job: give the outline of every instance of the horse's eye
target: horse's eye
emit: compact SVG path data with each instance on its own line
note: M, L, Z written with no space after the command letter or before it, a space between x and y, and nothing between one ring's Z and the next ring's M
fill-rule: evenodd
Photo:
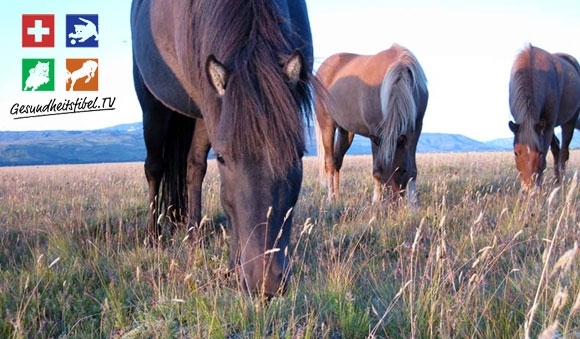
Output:
M407 137L406 135L402 135L398 138L397 143L397 145L400 147L406 146L407 141Z
M518 153L516 152L514 152L514 154L517 158L518 157Z
M218 152L218 153L215 154L215 157L218 163L222 165L226 164L225 163L225 160L223 154Z

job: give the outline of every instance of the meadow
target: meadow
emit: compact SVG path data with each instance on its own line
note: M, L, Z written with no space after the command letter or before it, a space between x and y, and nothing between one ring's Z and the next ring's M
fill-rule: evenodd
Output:
M180 229L161 248L144 247L147 195L142 163L16 167L0 167L0 338L537 338L580 338L580 267L578 257L580 195L575 170L580 168L580 151L572 151L566 177L560 188L551 182L553 175L551 154L542 191L534 195L521 195L512 152L441 154L418 154L419 176L417 183L420 204L416 209L372 205L371 156L347 156L342 173L341 201L331 206L326 200L326 188L319 182L316 158L305 158L305 175L300 198L295 211L291 248L293 278L287 294L266 302L240 291L228 267L229 242L226 221L219 202L219 175L212 159L205 183L203 245L195 248L186 239L186 230Z

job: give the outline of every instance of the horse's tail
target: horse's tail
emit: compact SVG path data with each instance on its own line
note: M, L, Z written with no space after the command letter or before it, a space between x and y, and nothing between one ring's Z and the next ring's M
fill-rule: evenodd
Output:
M383 119L380 127L381 135L380 148L378 156L378 160L385 164L391 164L393 160L393 156L396 149L399 137L410 127L414 129L417 113L417 109L413 94L416 88L426 90L427 82L426 77L422 68L413 54L409 50L404 50L401 55L398 61L392 64L387 71L382 82L380 94L381 108Z
M322 138L322 131L317 118L314 119L317 152L317 156L318 168L319 179L322 184L326 184L325 157L324 145ZM329 104L328 99L328 93L322 84L322 80L317 77L315 80L314 94L315 98L315 111L317 116L323 113L322 111L328 112L329 108L328 107Z
M163 178L159 192L162 196L161 202L165 204L165 209L157 209L160 211L164 211L171 222L183 222L187 214L187 165L188 155L192 140L196 120L177 113L173 113L169 121L166 136L163 147Z

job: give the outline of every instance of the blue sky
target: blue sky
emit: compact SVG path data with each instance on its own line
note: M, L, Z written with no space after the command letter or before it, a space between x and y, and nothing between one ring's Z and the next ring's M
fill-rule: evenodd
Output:
M458 1L398 0L313 0L308 2L315 47L316 66L332 53L343 52L372 54L389 47L395 42L407 47L414 52L423 66L429 82L430 98L424 123L424 132L436 132L461 134L482 141L511 136L507 124L511 117L507 101L510 68L516 54L528 42L552 52L566 52L580 58L580 1L574 0L511 1L507 0ZM0 15L3 29L0 42L8 52L0 63L2 78L0 85L0 130L89 129L104 127L141 120L141 114L132 86L129 17L130 0L58 0L25 0L6 3ZM99 58L99 93L70 94L64 91L64 84L54 92L30 93L21 91L21 59L29 57L51 57L57 60L90 56ZM54 13L57 21L64 20L65 14L98 13L101 37L99 48L93 51L64 48L65 33L57 29L56 49L22 49L20 38L21 15L29 13ZM116 97L114 111L14 120L10 110L14 103L42 103L53 98L62 99L86 96Z

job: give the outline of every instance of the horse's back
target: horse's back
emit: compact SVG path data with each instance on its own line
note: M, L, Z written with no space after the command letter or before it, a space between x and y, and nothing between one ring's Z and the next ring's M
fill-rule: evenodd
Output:
M328 112L339 126L354 133L368 137L375 132L370 128L379 124L382 118L380 112L380 87L384 75L384 71L369 72L369 64L374 56L345 53L338 53L327 58L318 69L317 76L327 92L325 104L328 108ZM316 114L322 114L318 109Z
M205 64L206 55L201 55L200 46L195 46L193 40L195 36L202 36L208 40L204 44L212 45L211 40L216 31L208 30L200 32L193 29L189 35L190 24L199 27L206 17L212 15L211 11L215 0L179 1L151 0L133 0L131 11L131 23L134 65L149 90L155 97L169 108L189 116L200 117L199 107L201 75L194 68ZM283 17L280 26L291 48L300 50L306 61L306 72L311 74L313 62L312 38L306 5L304 1L275 0L274 6Z
M511 73L513 75L519 72L528 72L532 70L541 70L551 72L553 60L553 55L545 50L536 46L528 45L522 50L518 53L513 63Z
M363 82L370 85L380 85L389 66L394 63L401 54L401 50L397 45L373 55L366 55L351 53L339 53L329 56L321 65L317 73L325 85L330 86L335 82L342 78L352 76L357 77Z
M152 25L152 20L151 9L154 4L159 4L160 0L134 0L132 4L131 13L131 24L133 51L133 66L136 72L143 80L147 88L157 100L161 101L166 106L185 115L199 117L199 112L196 104L190 93L185 89L175 72L166 61L163 57L157 44L154 35L171 34L170 25L156 26ZM171 9L167 8L166 14L171 13ZM160 4L157 8L164 8ZM167 45L171 41L165 41Z
M576 117L576 113L580 110L580 65L576 58L568 54L562 53L553 53L554 57L560 62L561 68L559 69L561 80L561 86L562 90L560 110L563 114L562 123Z
M318 78L325 87L328 88L340 77L348 70L345 69L351 60L361 57L360 55L352 53L338 53L332 55L325 59L318 69L316 74Z

